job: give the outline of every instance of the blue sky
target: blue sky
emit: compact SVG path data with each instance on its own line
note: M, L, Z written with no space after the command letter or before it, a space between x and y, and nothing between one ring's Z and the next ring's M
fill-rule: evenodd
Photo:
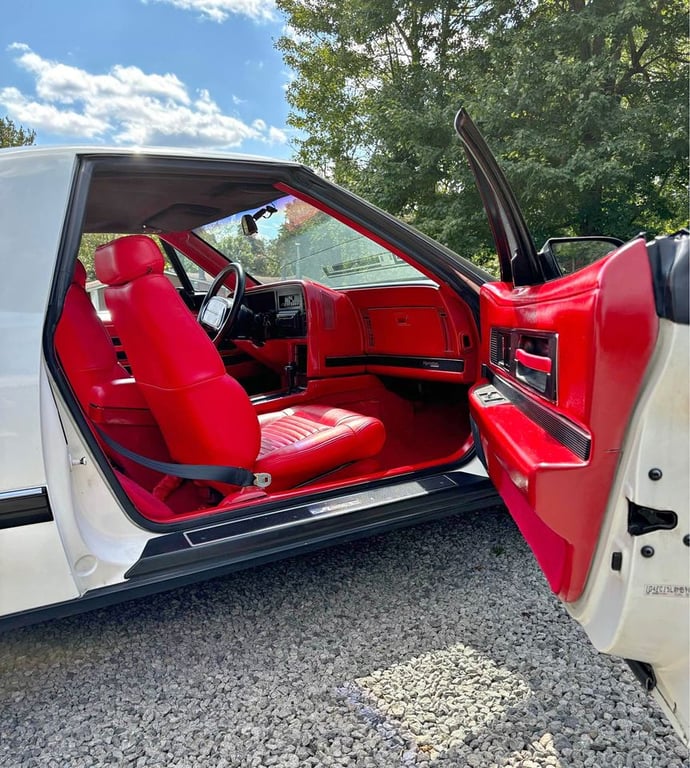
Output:
M273 43L285 30L285 21L269 0L18 0L4 15L0 31L0 114L36 131L38 144L86 143L91 144L185 146L284 157L292 156L284 90L291 77Z

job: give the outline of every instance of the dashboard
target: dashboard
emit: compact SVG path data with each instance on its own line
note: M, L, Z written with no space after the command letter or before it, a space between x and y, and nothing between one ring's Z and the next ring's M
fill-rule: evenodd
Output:
M276 286L263 286L246 290L243 303L250 312L250 316L238 331L238 338L250 338L256 343L262 343L272 339L301 338L307 335L307 318L304 292L301 284L283 284Z
M247 288L243 300L242 315L232 338L240 349L280 374L292 362L306 379L325 379L367 373L391 377L469 383L476 378L478 339L473 316L468 307L452 293L445 294L436 287L421 285L376 287L337 291L310 281L291 280L284 282Z

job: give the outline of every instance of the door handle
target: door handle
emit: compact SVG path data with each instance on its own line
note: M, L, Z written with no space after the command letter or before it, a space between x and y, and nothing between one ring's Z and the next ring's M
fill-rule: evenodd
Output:
M552 360L551 358L527 352L523 349L519 348L515 351L515 359L524 366L533 370L550 375L552 371Z

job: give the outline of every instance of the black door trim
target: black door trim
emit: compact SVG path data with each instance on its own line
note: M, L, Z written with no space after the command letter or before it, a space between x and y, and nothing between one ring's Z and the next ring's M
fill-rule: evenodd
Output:
M29 488L0 493L0 529L4 529L39 523L52 521L53 517L48 498L46 488Z
M464 373L464 359L458 359L393 355L374 355L364 354L351 356L330 356L326 358L326 367L344 367L365 365L401 367L435 371L453 372Z
M575 454L579 458L584 461L588 461L590 457L592 440L590 435L564 417L550 410L519 390L505 379L491 371L487 371L487 378L497 391L543 429L552 437Z

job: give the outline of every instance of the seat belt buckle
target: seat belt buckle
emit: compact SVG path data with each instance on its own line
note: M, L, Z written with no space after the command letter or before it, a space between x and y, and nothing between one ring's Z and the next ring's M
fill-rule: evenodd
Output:
M270 473L260 472L254 474L254 481L253 485L260 488L265 488L269 486L272 481L272 477Z

